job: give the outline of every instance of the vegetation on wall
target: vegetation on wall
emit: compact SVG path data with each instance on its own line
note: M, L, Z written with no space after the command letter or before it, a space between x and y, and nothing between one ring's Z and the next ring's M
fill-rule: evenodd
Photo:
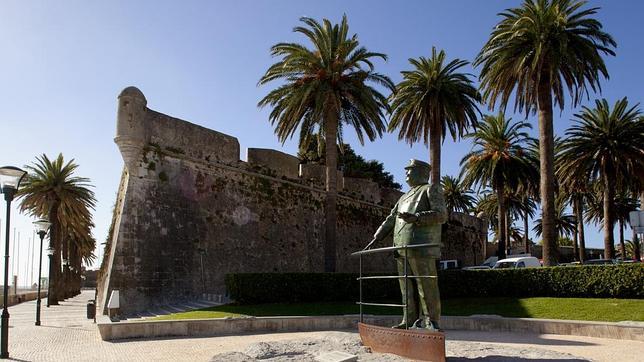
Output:
M377 183L381 187L391 188L399 191L402 187L399 183L395 182L392 174L384 170L384 164L377 160L367 160L363 157L355 153L355 152L349 144L342 144L338 149L338 167L342 170L345 177L362 178L369 179ZM324 165L325 153L325 147L323 142L321 148L318 144L317 138L312 137L309 141L306 147L301 148L297 155L302 163L312 163Z

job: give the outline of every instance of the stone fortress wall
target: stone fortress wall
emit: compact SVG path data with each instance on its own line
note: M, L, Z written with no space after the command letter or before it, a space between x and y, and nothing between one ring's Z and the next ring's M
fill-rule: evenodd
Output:
M323 272L324 204L325 167L313 164L299 164L298 158L276 150L248 148L246 162L240 160L240 146L236 138L148 109L145 97L136 87L123 89L118 98L117 134L115 139L125 163L106 252L98 282L98 305L104 312L111 291L118 288L122 313L135 313L151 307L225 292L224 276L232 272ZM357 272L358 264L349 254L364 247L402 193L396 190L384 189L371 180L342 177L338 170L337 272ZM444 228L444 259L458 259L464 265L478 264L484 259L486 227L481 220L465 214L453 213ZM365 258L365 268L370 271L394 271L393 260L390 254ZM390 239L380 246L390 245Z

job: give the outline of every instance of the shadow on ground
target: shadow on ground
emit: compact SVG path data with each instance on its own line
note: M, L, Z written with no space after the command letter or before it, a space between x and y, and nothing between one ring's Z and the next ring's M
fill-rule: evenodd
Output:
M577 362L588 362L590 360L573 358L574 359L533 359L529 358L513 357L500 356L492 355L494 356L489 356L473 358L455 357L447 357L445 361L454 362L469 362L473 361L488 362L508 362L519 361L542 362L556 361Z
M528 333L502 333L494 332L472 331L446 331L446 340L451 341L485 342L496 343L507 343L526 344L552 346L592 346L597 344L587 342L566 340L545 338L538 334Z

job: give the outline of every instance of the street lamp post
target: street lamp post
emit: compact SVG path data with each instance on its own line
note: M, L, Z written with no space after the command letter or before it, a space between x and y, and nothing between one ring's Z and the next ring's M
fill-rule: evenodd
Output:
M39 260L38 283L37 299L36 318L35 325L37 326L41 325L40 317L41 303L41 299L40 295L41 291L41 283L42 261L42 254L43 242L44 238L48 231L51 224L47 220L41 219L41 220L34 222L37 232L40 238Z
M6 202L6 219L5 256L3 309L1 317L1 325L0 330L1 334L0 343L0 358L5 359L9 358L8 345L9 320L8 303L8 280L9 250L10 216L10 207L16 193L22 180L27 173L19 168L8 166L0 168L0 191L4 194L4 198Z
M47 303L46 307L50 308L50 299L52 291L51 288L52 282L51 284L52 273L52 269L53 257L55 253L55 249L51 247L47 248L47 252L49 260L48 283Z

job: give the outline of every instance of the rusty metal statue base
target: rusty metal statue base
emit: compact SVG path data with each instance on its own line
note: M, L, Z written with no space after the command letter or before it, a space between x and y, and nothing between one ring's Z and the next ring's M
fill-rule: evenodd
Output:
M439 362L445 362L445 336L443 332L433 331L425 329L397 329L382 327L362 323L358 323L359 332L363 345L370 347L374 352L385 353L390 353L415 360Z

